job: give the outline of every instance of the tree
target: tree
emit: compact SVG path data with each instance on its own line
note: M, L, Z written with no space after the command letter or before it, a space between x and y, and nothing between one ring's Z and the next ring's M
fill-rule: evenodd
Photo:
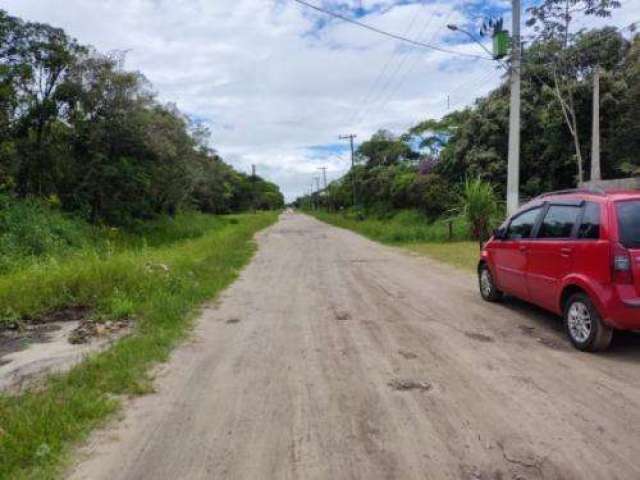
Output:
M407 160L415 160L417 157L414 151L400 138L396 137L388 131L380 130L374 134L371 138L360 145L357 151L358 156L364 158L368 168L393 165L400 163Z
M570 48L574 42L577 34L572 31L572 25L576 15L581 14L588 16L609 17L612 10L621 6L620 2L616 0L546 0L527 9L530 16L527 22L547 45L554 47L554 57L549 65L552 76L552 90L560 106L566 126L569 130L573 140L577 164L578 182L583 183L583 155L581 149L580 131L576 111L575 93L576 85L576 70L578 64L574 49Z
M16 196L52 198L65 210L81 214L94 222L126 224L165 214L172 215L181 208L195 208L214 213L225 213L251 208L257 191L261 208L280 208L284 201L276 186L259 178L252 183L222 160L210 146L211 140L207 129L192 122L173 105L163 105L156 100L149 83L142 74L123 70L118 55L105 55L81 45L62 30L44 24L25 22L0 11L0 192Z

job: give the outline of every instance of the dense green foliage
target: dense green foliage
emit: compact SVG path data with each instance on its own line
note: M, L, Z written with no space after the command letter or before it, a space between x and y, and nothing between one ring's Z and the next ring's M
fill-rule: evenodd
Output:
M626 32L613 28L571 31L571 19L558 12L558 5L565 6L566 0L548 0L540 4L543 9L529 10L529 20L540 32L535 41L528 43L523 55L522 77L521 200L552 190L576 187L581 179L587 180L590 167L590 136L594 68L599 65L601 76L601 161L603 178L616 178L640 174L640 35L625 38ZM298 199L298 206L320 206L330 210L353 209L352 180L355 175L357 208L361 215L382 218L397 209L420 209L430 220L449 215L451 210L458 210L464 201L465 180L480 178L493 186L497 198L504 198L506 187L509 102L509 87L506 76L502 85L464 110L452 112L440 119L426 119L399 136L382 130L359 146L356 156L356 166L341 179L330 184L326 191ZM586 14L604 16L619 3L614 1L569 0L572 15ZM484 232L476 231L474 237L483 236Z
M137 324L136 333L123 339L107 351L88 359L67 374L49 377L45 388L34 389L18 396L0 395L0 479L40 478L57 478L60 464L71 444L84 436L118 407L117 396L143 393L150 391L149 367L155 362L165 360L172 347L181 339L189 325L190 315L200 302L210 298L232 282L255 249L252 239L256 231L275 221L278 215L266 212L253 215L238 215L223 219L202 215L198 224L204 230L195 238L174 242L184 234L184 223L155 225L147 232L150 242L162 245L158 247L128 249L105 257L85 251L62 261L33 265L29 268L0 277L0 305L9 305L19 315L36 314L49 309L71 304L95 305L99 313L110 316L135 316ZM167 268L150 268L160 264Z
M0 196L0 275L26 268L34 264L46 265L49 261L60 262L74 255L96 256L104 258L122 251L167 245L183 240L197 238L213 228L232 220L232 217L210 215L197 212L180 212L172 217L164 216L151 220L137 222L124 228L109 226L93 225L74 215L63 212L50 206L45 202L37 199L17 200L7 196Z
M275 185L260 178L239 173L225 163L210 147L209 132L203 126L191 121L174 106L160 104L155 98L148 81L139 73L122 70L119 55L103 55L69 37L64 31L45 24L25 22L0 10L0 193L22 198L37 197L59 205L65 211L75 212L95 223L124 224L165 214L173 215L178 209L193 208L210 213L227 213L250 209L276 209L282 206L284 199Z

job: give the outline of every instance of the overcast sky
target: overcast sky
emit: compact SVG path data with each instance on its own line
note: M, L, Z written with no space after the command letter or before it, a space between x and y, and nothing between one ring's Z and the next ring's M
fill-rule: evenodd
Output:
M412 47L338 20L331 20L290 0L0 0L0 7L17 16L62 27L84 44L91 44L101 51L128 50L126 68L140 70L153 84L161 100L175 102L182 111L208 124L213 134L213 145L228 162L247 173L255 163L259 174L279 184L289 201L309 188L320 166L327 166L329 179L338 178L348 168L349 157L345 142L338 141L339 134L356 133L360 141L381 127L400 133L419 120L439 117L447 112L447 95L452 109L462 107L497 86L501 74L493 62ZM509 2L502 0L473 1L465 0L307 0L380 28L464 53L482 55L480 47L446 28L448 22L473 28L480 15L505 13L506 25L510 25ZM621 26L640 19L640 1L623 1L624 7L606 22Z

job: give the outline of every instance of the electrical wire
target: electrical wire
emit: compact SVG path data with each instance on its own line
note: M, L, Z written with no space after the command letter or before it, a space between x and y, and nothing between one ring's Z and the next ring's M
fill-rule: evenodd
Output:
M372 99L377 97L379 95L374 93L379 83L384 77L389 67L390 67L397 55L397 51L395 48L384 65L382 69L370 87L366 95L357 103L358 107L362 105L366 105ZM351 116L349 117L348 124L354 123L359 117L362 112L357 108ZM409 26L404 32L404 36L407 36L411 31L418 17L416 14L413 18Z
M293 0L294 2L315 10L322 13L344 21L361 27L379 34L417 46L448 54L481 59L489 61L493 61L493 59L489 57L462 52L414 40L400 35L385 31L376 27L358 21L316 5L309 3L304 0Z
M396 77L403 68L407 60L409 59L413 49L413 48L408 51L404 52L399 63L383 85L378 94L371 99L371 103L369 105L365 105L364 108L356 118L359 125L367 115L364 115L372 110L377 111L381 109L380 105L384 106L388 101L390 96L394 94L396 89L395 88L389 96L387 93L390 87L392 87ZM434 13L432 13L419 34L416 38L420 39L424 37L426 32L431 24L433 20ZM399 83L400 85L403 81L403 76L406 76L412 69L411 64L409 68L400 78Z

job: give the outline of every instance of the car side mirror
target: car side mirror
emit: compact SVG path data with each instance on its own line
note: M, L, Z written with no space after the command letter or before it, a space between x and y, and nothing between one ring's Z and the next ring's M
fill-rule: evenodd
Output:
M504 240L506 237L506 229L504 228L496 228L493 233L494 239L500 240Z

